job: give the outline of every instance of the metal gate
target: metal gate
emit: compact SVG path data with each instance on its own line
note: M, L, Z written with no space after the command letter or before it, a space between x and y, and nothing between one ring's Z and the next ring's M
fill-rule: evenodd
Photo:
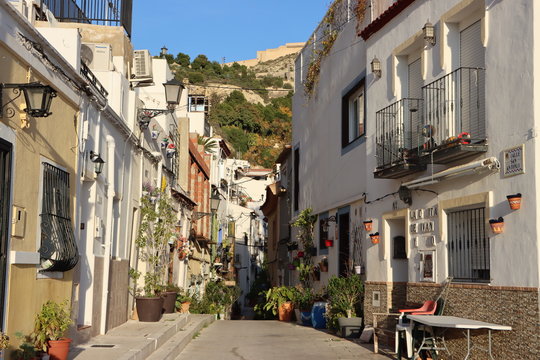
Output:
M490 240L486 233L485 211L484 207L457 211L448 213L448 246L449 276L453 276L455 280L478 282L486 282L490 280Z
M6 296L5 292L6 286L6 276L8 235L10 222L9 220L11 177L12 145L4 140L0 139L0 329L3 330L4 308L5 300Z

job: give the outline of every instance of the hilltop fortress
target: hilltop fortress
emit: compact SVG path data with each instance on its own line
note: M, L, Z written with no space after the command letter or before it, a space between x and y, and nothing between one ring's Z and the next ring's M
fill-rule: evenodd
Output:
M277 48L257 51L257 58L247 60L235 61L236 63L250 67L255 66L262 62L273 60L286 55L299 53L306 43L302 42L297 43L287 43ZM231 66L234 62L229 62L225 64Z

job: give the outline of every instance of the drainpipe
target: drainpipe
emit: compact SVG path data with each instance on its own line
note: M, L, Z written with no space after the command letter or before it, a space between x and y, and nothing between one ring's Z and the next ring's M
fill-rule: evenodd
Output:
M108 135L106 138L107 146L107 212L107 216L105 229L104 254L104 264L102 282L102 296L101 307L100 330L100 334L105 334L106 330L106 322L108 306L109 279L111 252L113 217L114 186L115 162L115 142L112 136Z

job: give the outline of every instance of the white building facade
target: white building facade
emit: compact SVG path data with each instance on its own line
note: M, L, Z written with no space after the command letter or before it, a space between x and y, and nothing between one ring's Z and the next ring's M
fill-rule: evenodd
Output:
M530 342L537 334L539 274L539 257L536 155L538 151L535 120L538 100L534 96L536 83L533 79L540 63L536 53L538 4L528 1L424 1L402 0L389 5L382 1L371 1L372 20L368 12L363 24L344 24L328 57L322 61L319 83L311 100L298 90L294 98L293 155L296 176L292 215L310 206L319 216L319 224L329 223L329 232L319 225L318 239L331 238L335 244L326 250L319 248L319 255L328 250L330 274L343 274L344 266L358 266L365 279L364 315L366 324L372 323L372 313L392 312L409 304L436 299L446 278L454 279L446 297L445 314L512 326L512 332L500 332L494 335L493 352L498 357L517 356L524 359L536 358L540 350L538 341ZM457 335L447 342L452 355L466 351L463 338ZM511 209L506 197L521 194L520 210ZM297 71L306 65L310 50L306 48L297 59ZM372 229L366 232L362 222L372 220ZM473 357L484 355L475 351ZM511 310L516 305L522 310Z

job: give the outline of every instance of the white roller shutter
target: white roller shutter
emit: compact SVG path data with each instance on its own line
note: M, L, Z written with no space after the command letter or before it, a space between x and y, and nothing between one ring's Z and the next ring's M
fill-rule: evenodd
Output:
M421 63L420 59L418 59L409 64L408 69L408 98L420 99L422 97L422 93L421 89L423 84L421 72Z
M484 68L485 64L485 50L481 40L481 22L477 20L477 22L462 30L460 34L460 61L461 67L465 67Z

